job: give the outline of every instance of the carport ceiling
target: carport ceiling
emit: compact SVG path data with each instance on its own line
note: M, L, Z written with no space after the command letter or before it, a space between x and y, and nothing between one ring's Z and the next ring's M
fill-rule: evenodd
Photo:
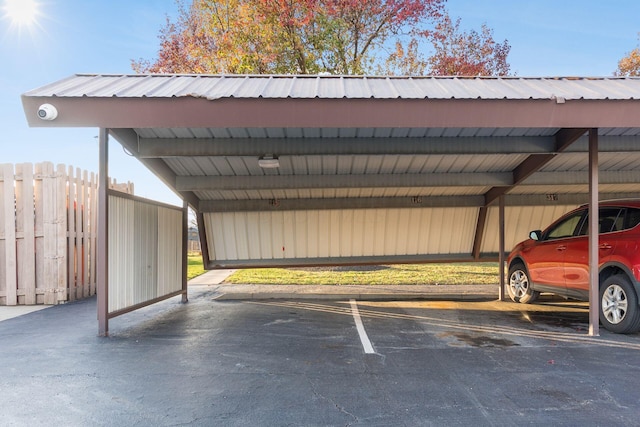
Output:
M503 194L507 206L573 205L588 201L588 129L597 127L599 138L600 199L640 195L640 78L443 78L307 76L112 75L76 75L23 94L23 103L30 126L46 127L105 127L122 145L202 214L210 212L259 212L340 209L435 207L477 207L481 211L475 228L474 257L478 259L485 225L481 214ZM51 121L38 119L37 109L46 102L57 108L59 117ZM258 163L260 157L277 157L278 168L261 168Z

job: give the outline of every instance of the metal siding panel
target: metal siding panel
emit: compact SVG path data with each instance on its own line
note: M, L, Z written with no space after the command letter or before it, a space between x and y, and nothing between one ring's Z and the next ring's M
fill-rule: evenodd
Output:
M260 236L261 252L261 259L273 259L273 252L271 243L272 241L272 233L270 224L271 224L270 218L271 214L270 212L260 212L259 217Z
M354 219L354 210L341 210L337 213L340 215L339 223L340 221L340 229L338 238L336 239L338 243L339 247L338 251L340 256L345 256L348 254L353 254L353 241Z
M260 215L256 212L248 212L246 218L247 234L249 243L248 246L248 253L249 259L261 259L262 257L261 246L262 248L260 226Z
M283 230L283 235L282 239L283 243L282 250L282 254L284 258L299 258L296 249L297 231L295 221L295 215L293 211L286 211L281 213L282 218Z
M238 212L233 215L234 223L234 231L236 246L236 253L237 259L249 259L250 236L248 232L247 214L243 212Z
M396 209L383 209L382 212L384 212L383 229L381 236L384 238L381 244L383 247L381 254L384 254L389 252L393 253L395 250L397 238L398 210Z
M409 212L409 216L405 223L412 229L407 234L405 238L406 243L405 246L405 250L406 254L414 255L420 253L418 252L420 233L422 227L423 229L420 217L421 210L417 209L411 209L409 210L405 210Z
M411 218L412 212L416 209L398 209L397 212L398 212L396 242L395 253L399 255L405 255L409 253L408 247L410 242L410 236L413 234Z
M351 253L355 256L365 256L365 250L366 226L365 217L366 211L360 210L351 211L353 215L352 224L350 232L350 241Z
M158 233L158 228L157 207L134 201L135 211L135 221L134 230L135 250L140 262L136 266L135 279L137 285L133 286L137 292L133 304L146 301L155 297L157 293L157 269L158 261L157 257Z
M376 233L372 230L375 230L375 221L376 211L371 209L364 210L363 221L363 228L362 230L363 234L362 238L363 242L363 256L369 256L374 255L375 251L374 249Z
M209 225L212 239L210 241L213 245L214 250L210 252L210 259L223 260L228 259L227 250L226 251L227 244L225 240L225 234L223 224L223 214L215 213L210 215L210 221ZM215 259L211 257L215 255Z
M374 222L373 229L367 231L374 233L373 246L373 255L379 256L384 255L386 249L385 244L386 230L387 210L381 209L374 209Z
M295 229L296 238L294 244L295 252L298 257L303 258L309 258L308 251L309 240L308 235L308 225L307 216L304 211L293 211L293 222Z
M182 287L182 211L160 207L154 204L109 195L109 285L110 289L108 307L110 313L163 296Z
M328 231L327 236L329 236L329 240L328 244L329 248L329 256L334 257L341 257L341 239L342 217L340 210L330 210L326 211L328 218Z
M160 207L158 209L158 291L156 296L163 296L182 289L182 211Z

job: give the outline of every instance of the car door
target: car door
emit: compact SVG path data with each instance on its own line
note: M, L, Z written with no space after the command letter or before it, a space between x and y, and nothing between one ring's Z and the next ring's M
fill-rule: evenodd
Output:
M564 257L564 276L568 294L579 296L583 298L587 295L589 290L588 229L588 214L585 214L585 218L578 233L579 236L567 242ZM615 233L622 230L623 217L623 209L616 207L604 207L599 209L599 239L598 250L600 263L604 259L612 254L615 249Z
M566 217L561 219L550 227L543 233L542 238L529 253L527 259L528 267L532 282L533 282L538 290L546 290L553 291L559 288L565 289L564 265L565 253L567 246L572 240L576 239L576 233L580 228L585 214L585 210L579 210Z

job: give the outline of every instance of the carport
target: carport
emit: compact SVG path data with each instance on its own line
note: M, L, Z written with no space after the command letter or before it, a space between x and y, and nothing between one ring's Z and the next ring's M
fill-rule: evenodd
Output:
M590 203L590 265L597 265L597 200L640 196L640 79L631 78L554 78L275 76L141 75L76 75L23 94L23 106L31 127L100 127L100 182L108 176L108 140L112 136L196 210L206 269L223 268L501 260L514 243L580 203ZM151 209L129 206L113 211L115 202L103 187L100 193L98 313L100 334L107 335L109 318L163 298L186 293L184 265L186 245L179 246L178 218L163 206ZM167 259L183 266L165 273L155 268L150 293L133 300L122 297L146 277L147 260L134 261L155 250L158 254L151 264L166 267ZM598 335L597 267L591 269L590 334ZM115 249L126 231L147 239L126 255ZM55 117L38 114L46 103L54 108ZM113 225L113 215L127 225ZM141 232L150 217L154 225ZM186 205L182 210L182 222L186 223ZM500 298L505 285L501 276ZM114 307L109 300L122 300Z

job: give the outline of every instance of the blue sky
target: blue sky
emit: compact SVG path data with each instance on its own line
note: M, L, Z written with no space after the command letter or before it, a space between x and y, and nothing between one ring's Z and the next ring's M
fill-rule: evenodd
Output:
M97 129L50 129L28 128L20 100L21 93L77 73L131 73L130 59L153 58L158 48L158 31L163 26L166 16L175 16L177 8L174 0L39 0L40 9L37 25L27 28L16 28L4 15L0 21L0 127L0 163L12 163L50 161L98 171ZM479 28L483 22L493 29L497 41L508 39L511 46L509 61L513 72L520 76L611 76L619 59L638 45L638 33L640 29L640 0L531 0L449 0L446 5L452 17L461 17L463 28ZM116 142L111 142L110 174L120 182L131 181L135 183L136 194L179 205L179 199L134 159L127 157ZM8 0L0 0L1 7Z

